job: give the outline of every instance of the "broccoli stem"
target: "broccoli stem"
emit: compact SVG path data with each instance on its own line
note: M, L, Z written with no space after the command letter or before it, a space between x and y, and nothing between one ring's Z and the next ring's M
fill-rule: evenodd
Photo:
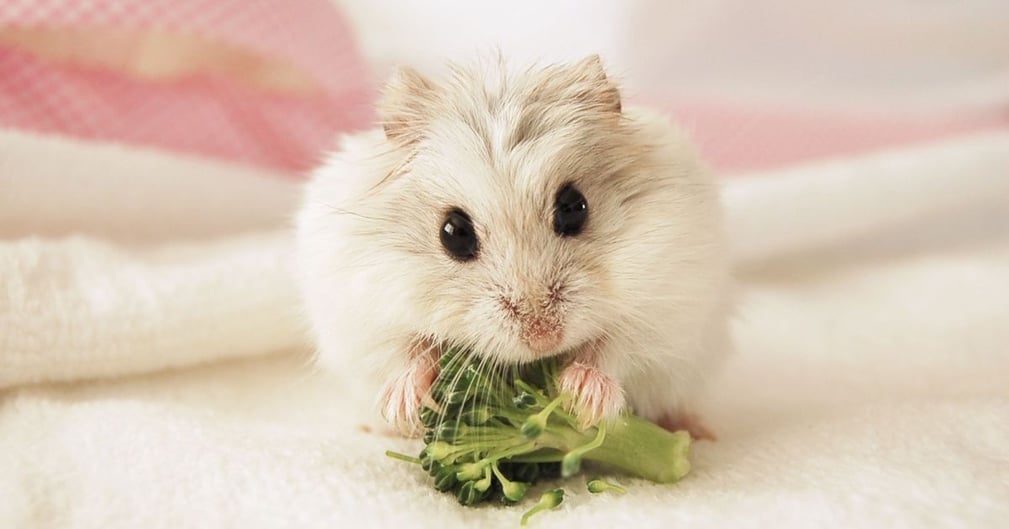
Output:
M618 494L626 494L627 491L621 486L617 484L608 482L600 478L594 478L587 481L586 485L589 492L595 494L608 491L612 491Z
M606 423L601 423L596 427L597 433L595 439L588 443L572 450L565 454L561 462L562 477L569 477L577 473L581 467L581 461L584 454L601 446L604 442L606 435Z
M384 454L388 457L402 461L415 464L421 464L421 459L413 457L390 450L386 450Z
M583 458L611 466L634 475L659 483L671 483L681 479L690 471L689 452L691 439L688 433L684 431L672 433L642 418L632 415L623 415L608 426L608 434L599 447L584 454Z
M562 503L564 497L564 493L563 489L553 489L543 493L539 501L521 517L520 524L526 526L530 518L534 515L545 510L553 509Z
M581 454L581 458L609 466L635 476L659 483L671 483L683 478L690 470L689 456L690 438L687 432L670 432L648 421L633 415L624 415L607 424L607 433L598 447L588 450ZM564 455L599 440L597 428L580 431L565 425L551 423L536 442L542 449L523 456L514 456L513 461L528 462L558 461Z

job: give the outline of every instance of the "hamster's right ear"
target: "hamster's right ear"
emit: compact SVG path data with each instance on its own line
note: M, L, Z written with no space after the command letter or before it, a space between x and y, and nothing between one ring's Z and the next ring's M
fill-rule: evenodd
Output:
M420 138L420 130L426 122L435 89L434 84L413 68L401 66L385 86L379 106L379 113L386 138L400 146L407 146L417 142Z

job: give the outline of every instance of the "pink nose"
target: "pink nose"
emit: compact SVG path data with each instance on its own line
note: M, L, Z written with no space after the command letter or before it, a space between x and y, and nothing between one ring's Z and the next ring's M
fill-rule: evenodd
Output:
M558 322L547 319L534 319L523 326L523 341L533 350L537 352L550 352L557 349L560 345L563 339L563 330L562 325Z

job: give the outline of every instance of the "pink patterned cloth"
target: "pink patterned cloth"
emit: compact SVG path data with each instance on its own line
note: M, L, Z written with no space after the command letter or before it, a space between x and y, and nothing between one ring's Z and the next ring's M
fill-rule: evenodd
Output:
M0 4L0 28L69 30L96 29L168 32L201 38L283 62L309 75L321 90L299 92L267 90L218 73L202 72L174 79L145 79L112 69L51 61L13 46L0 44L0 126L99 140L149 146L241 162L296 174L314 165L337 133L370 125L373 93L366 66L356 47L346 19L328 0L285 0L269 1L221 0L9 0Z
M102 141L119 142L225 159L303 176L331 145L335 133L357 130L372 124L374 95L367 67L356 47L349 23L330 0L7 0L0 3L0 38L4 30L43 29L72 32L85 29L169 32L219 43L281 62L310 77L319 90L303 91L270 90L222 73L205 71L175 78L146 79L112 68L62 62L31 53L0 39L0 126ZM764 169L829 157L849 155L976 131L1009 126L1009 113L968 116L922 116L919 120L905 117L837 115L824 112L738 107L719 102L666 101L660 98L645 102L669 111L691 131L715 169L724 173Z
M976 113L913 116L882 113L832 112L820 109L789 109L727 104L721 101L663 101L657 98L646 103L671 114L691 135L715 170L721 174L737 174L741 172L758 171L824 159L858 155L980 132L1009 129L1009 107L999 111Z

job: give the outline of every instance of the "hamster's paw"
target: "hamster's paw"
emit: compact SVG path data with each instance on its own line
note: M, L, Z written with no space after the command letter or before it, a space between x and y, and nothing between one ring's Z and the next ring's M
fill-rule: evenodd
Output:
M398 430L401 435L408 437L417 437L422 434L423 429L419 416L420 409L427 399L437 373L437 360L430 350L424 349L411 354L406 366L392 377L384 388L382 395L382 416L392 426Z
M406 437L416 437L421 434L421 424L419 418L419 409L421 405L421 395L423 390L410 380L406 373L402 373L387 384L383 392L382 401L382 417L400 434Z
M693 440L701 440L716 441L717 438L713 431L706 426L700 417L694 414L681 411L667 413L660 417L657 424L669 431L674 432L683 430L687 431Z
M561 391L573 395L575 399L571 407L578 417L582 428L587 428L603 420L607 420L617 417L625 406L625 398L623 390L619 383L612 377L597 367L588 363L575 361L564 368L560 374L559 381Z

